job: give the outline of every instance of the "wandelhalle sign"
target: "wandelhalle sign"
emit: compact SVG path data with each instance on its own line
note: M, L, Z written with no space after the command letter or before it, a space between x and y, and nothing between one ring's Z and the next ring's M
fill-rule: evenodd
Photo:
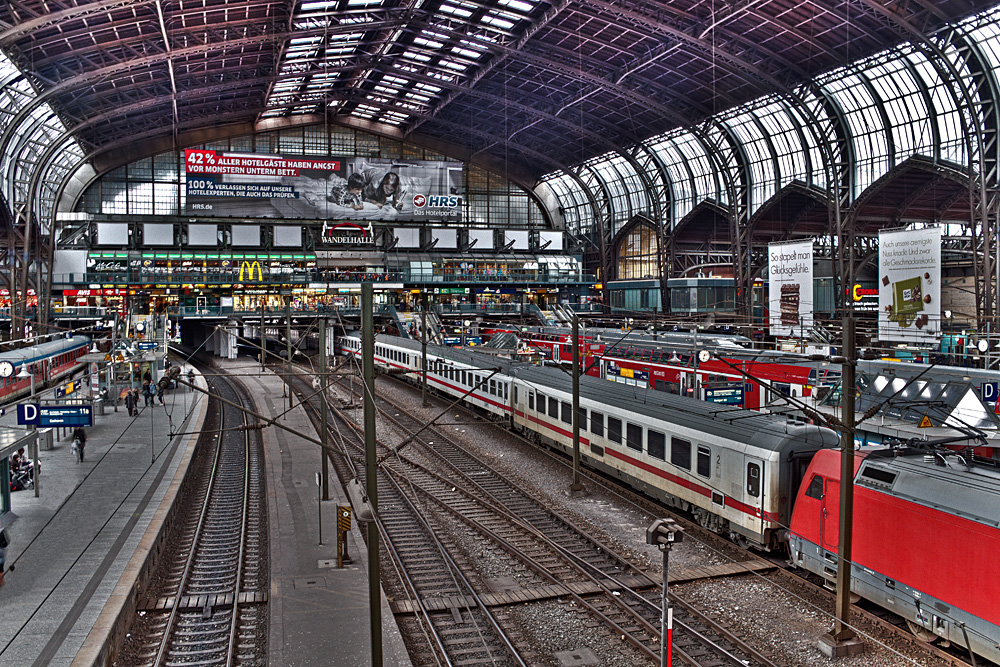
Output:
M463 207L463 168L460 162L325 157L321 158L227 152L189 148L185 153L186 183L185 213L190 215L334 220L420 222L427 221L461 222Z
M329 245L354 245L371 246L375 244L375 237L370 222L366 228L354 223L343 222L335 224L324 224L320 242Z

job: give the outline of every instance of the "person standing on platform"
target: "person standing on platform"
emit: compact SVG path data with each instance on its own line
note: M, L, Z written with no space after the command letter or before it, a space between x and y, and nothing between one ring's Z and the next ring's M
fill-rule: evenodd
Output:
M82 426L77 426L72 435L74 439L73 446L77 453L78 458L78 462L83 462L84 458L84 451L87 438L86 434Z
M127 409L129 416L134 416L136 412L137 404L137 397L133 389L129 389L126 394L125 399L125 405Z
M5 569L6 548L9 546L9 539L5 529L0 528L0 588L4 586Z
M158 398L161 405L165 404L164 403L165 380L161 380L160 384L157 385L156 392L156 398Z

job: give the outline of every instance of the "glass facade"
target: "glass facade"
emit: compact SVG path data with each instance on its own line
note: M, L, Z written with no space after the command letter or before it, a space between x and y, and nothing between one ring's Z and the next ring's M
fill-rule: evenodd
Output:
M184 151L172 151L137 161L109 172L88 187L77 205L77 212L96 214L139 215L179 215L186 207ZM291 155L350 157L377 154L388 158L442 161L446 158L439 154L358 131L335 127L324 137L323 127L298 127L267 133L240 137L204 145L206 149ZM541 210L528 193L498 176L476 167L465 167L464 172L465 188L463 220L471 227L548 228Z
M640 223L635 226L625 237L621 242L618 253L618 280L653 278L659 275L658 242L655 229L651 225Z

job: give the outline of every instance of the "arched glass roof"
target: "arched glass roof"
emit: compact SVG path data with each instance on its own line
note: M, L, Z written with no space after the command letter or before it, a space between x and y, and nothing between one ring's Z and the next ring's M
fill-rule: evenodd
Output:
M640 143L641 149L655 152L669 174L667 226L675 224L700 203L709 200L729 206L729 191L739 194L744 217L750 217L781 189L795 180L820 190L828 188L830 174L849 183L849 205L893 168L915 155L952 163L959 169L967 169L979 156L971 123L984 124L982 109L993 104L974 84L967 57L956 41L966 39L986 58L993 90L1000 90L1000 12L990 12L929 37L927 41L908 43L833 70L785 93L767 96L714 115L695 129L670 131ZM593 192L599 201L610 186L600 165L591 161L588 166L602 181ZM600 222L583 207L577 212L580 231L593 230ZM736 142L738 150L724 149L713 160L711 152L727 145L714 138L722 128ZM627 211L618 212L622 201L613 196L602 203L611 209L610 219L619 220ZM560 202L579 184L564 187ZM542 180L560 179L557 171ZM612 153L600 159L612 162ZM587 197L572 196L574 203Z

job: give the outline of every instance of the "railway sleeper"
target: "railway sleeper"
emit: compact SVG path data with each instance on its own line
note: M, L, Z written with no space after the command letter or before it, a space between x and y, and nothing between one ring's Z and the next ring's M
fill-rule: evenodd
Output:
M176 597L146 598L140 601L137 607L137 611L170 611L176 606L179 611L196 611L218 607L230 607L233 603L233 593L228 593L213 594L192 596L181 596L179 604ZM268 591L246 591L238 594L237 605L265 603L268 599Z

